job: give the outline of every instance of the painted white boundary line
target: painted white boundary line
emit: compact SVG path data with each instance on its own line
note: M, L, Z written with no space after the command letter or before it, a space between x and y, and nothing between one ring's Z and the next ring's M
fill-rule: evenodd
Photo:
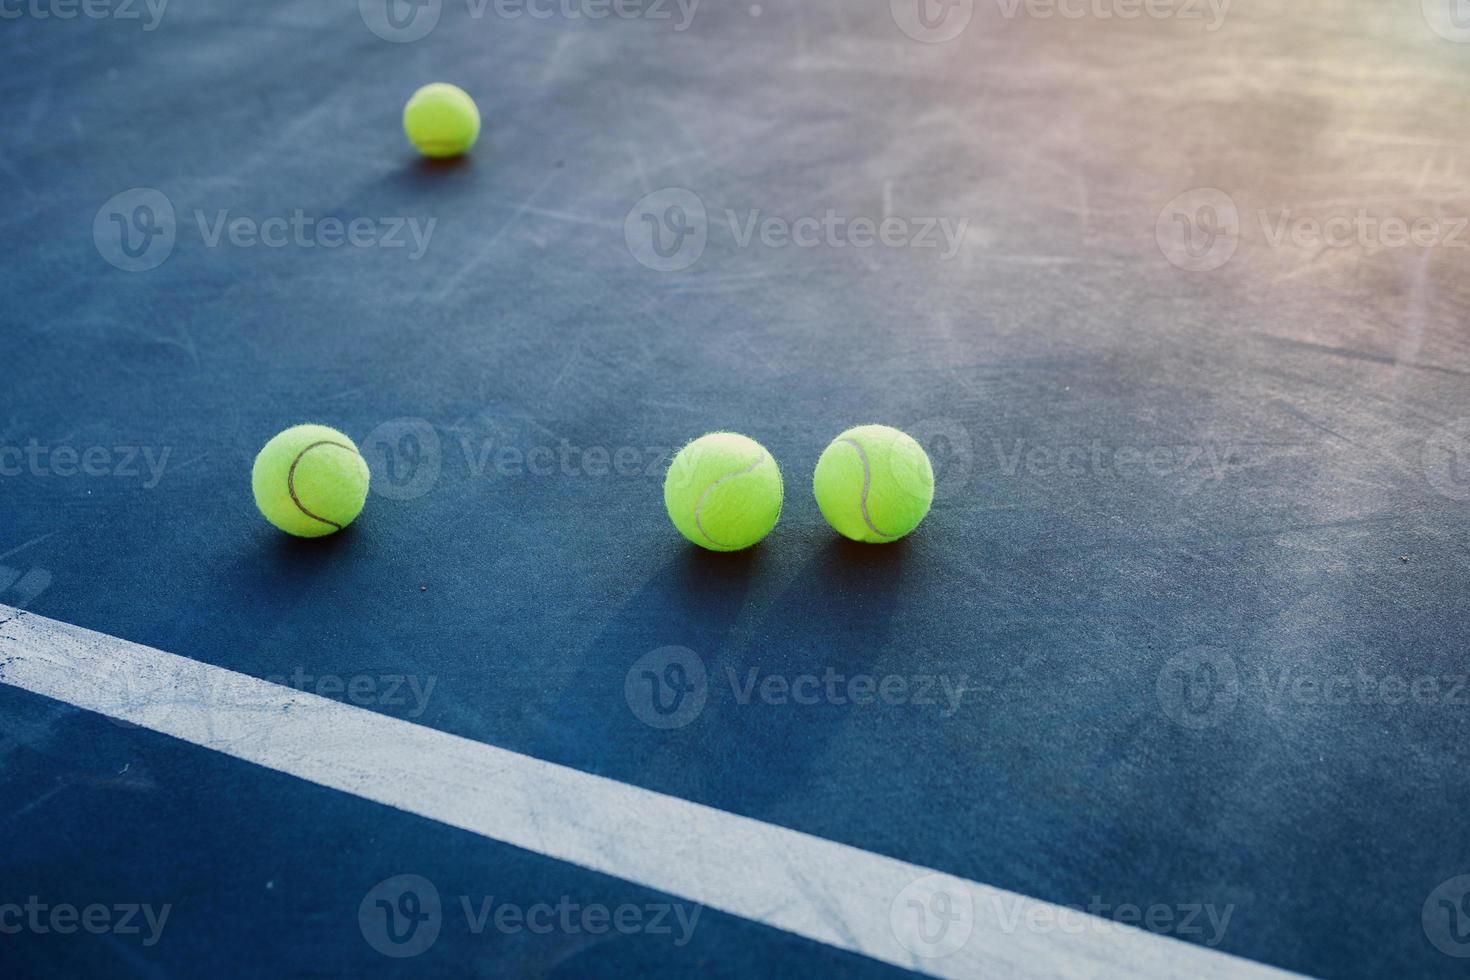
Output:
M1294 974L862 850L550 763L0 605L0 683L113 717L234 757L877 960L941 977L1034 978L1282 978Z

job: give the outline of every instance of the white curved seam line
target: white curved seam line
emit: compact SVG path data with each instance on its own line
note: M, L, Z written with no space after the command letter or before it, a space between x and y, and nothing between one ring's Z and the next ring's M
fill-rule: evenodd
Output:
M862 516L868 528L881 537L890 538L895 536L882 531L876 527L869 513L867 504L871 480L869 461L861 445L854 440L849 438L839 440L852 446L858 453L863 469L863 484L860 502Z
M709 534L702 524L701 513L704 502L712 491L726 481L749 474L767 460L764 455L750 466L743 470L728 474L713 482L704 490L696 504L694 515L696 520L696 525L702 534L710 541L720 547L732 548L736 546L720 541Z

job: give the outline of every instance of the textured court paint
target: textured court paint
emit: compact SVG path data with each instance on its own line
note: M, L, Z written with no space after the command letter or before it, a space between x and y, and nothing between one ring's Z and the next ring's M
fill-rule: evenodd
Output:
M894 902L936 871L532 758L0 605L0 682L140 726L296 777L648 887L874 959L940 977L1245 978L1288 977L1293 974L973 882L941 875L941 889L973 901L974 929L964 946L942 957L916 957L896 937L890 916ZM1050 921L1052 928L1027 931L1027 921Z
M0 601L265 678L297 667L342 676L402 669L441 680L421 724L1054 901L1195 901L1235 909L1221 949L1335 978L1466 977L1418 927L1429 888L1466 872L1470 714L1443 703L1301 704L1294 683L1336 678L1460 676L1470 641L1470 485L1449 466L1470 402L1470 289L1464 248L1293 246L1295 221L1344 214L1465 216L1465 60L1470 49L1435 35L1417 3L1233 3L1219 31L1207 19L1033 18L1025 5L979 3L959 38L927 45L902 33L887 3L704 4L683 34L650 21L475 18L453 3L428 39L394 45L365 30L358 4L191 0L146 34L123 20L17 18L6 23L8 207L3 212L6 471L28 442L144 447L105 476L0 476L0 561L20 575ZM100 748L5 753L9 873L59 897L99 877L240 915L154 949L159 973L375 973L354 928L300 929L308 904L245 898L299 843L295 894L355 905L360 866L314 849L317 787L146 736L179 784L282 785L270 853L237 845L249 822L199 828L172 793L125 820L128 792L42 796ZM972 686L958 715L907 706L773 706L716 698L678 737L652 736L620 700L629 665L666 643L694 649L711 669L950 676ZM272 531L241 485L250 453L289 417L326 419L361 443L385 492L416 471L379 424L411 416L440 452L398 499L377 492L349 531L306 544ZM655 495L668 450L718 425L742 426L783 462L793 494L767 546L727 557L705 554L666 526ZM934 510L902 545L851 546L821 520L805 484L825 440L865 418L902 426L926 446L940 475ZM766 247L762 222L824 216L972 221L965 245L946 261L944 247ZM486 137L458 164L426 165L405 141L398 117L411 88L434 77L462 82L481 101ZM630 255L623 220L646 193L671 186L694 191L708 210L708 247L684 273L658 273ZM1240 212L1236 256L1214 273L1175 268L1154 236L1169 199L1204 183L1230 193ZM409 218L398 248L233 247L228 222L283 217ZM177 240L160 266L137 274L109 265L139 202L104 208L108 237L94 244L85 225L112 194L138 186L158 189L176 210ZM445 828L383 807L338 807L362 818L335 831L416 872L443 867ZM793 942L731 920L700 936L697 953L728 975L773 976ZM500 472L500 448L555 450L636 446L642 475ZM486 943L469 936L434 954L502 976L560 942ZM807 942L802 973L888 980L879 967ZM118 945L82 942L72 975L117 973ZM654 980L687 976L690 964L668 951L623 964ZM67 860L78 823L114 861L103 871ZM54 935L5 958L14 973L46 972ZM161 865L153 841L199 836L188 865ZM536 897L535 856L498 885ZM1217 664L1238 671L1239 697L1220 714ZM65 707L0 688L39 717ZM78 717L65 733L108 732L106 719ZM1161 704L1161 680L1199 700ZM590 961L646 943L583 947ZM117 85L143 71L156 98ZM411 229L438 220L425 252Z

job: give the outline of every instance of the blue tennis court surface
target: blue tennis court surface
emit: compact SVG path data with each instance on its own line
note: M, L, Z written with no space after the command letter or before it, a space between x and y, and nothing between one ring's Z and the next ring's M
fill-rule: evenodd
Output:
M1470 214L1464 129L1470 22L1451 4L991 0L731 3L187 2L79 5L30 0L4 9L3 411L0 415L0 976L513 976L1462 977L1470 957L1470 660ZM832 533L810 492L817 455L844 428L873 421L900 427L925 445L937 471L934 510L901 542L859 546ZM755 549L726 555L694 549L668 523L661 490L670 456L693 437L724 428L757 438L783 467L782 520ZM312 420L355 439L373 473L367 508L339 535L293 540L265 523L250 496L252 458L276 431ZM439 79L477 100L485 130L465 159L430 164L404 141L399 113L413 90Z

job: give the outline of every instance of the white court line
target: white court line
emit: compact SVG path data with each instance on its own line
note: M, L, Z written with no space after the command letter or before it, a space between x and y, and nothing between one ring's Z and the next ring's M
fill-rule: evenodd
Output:
M1250 961L781 827L599 777L0 605L0 682L93 711L293 776L884 962L940 977L1047 978L1282 978L1294 975Z

